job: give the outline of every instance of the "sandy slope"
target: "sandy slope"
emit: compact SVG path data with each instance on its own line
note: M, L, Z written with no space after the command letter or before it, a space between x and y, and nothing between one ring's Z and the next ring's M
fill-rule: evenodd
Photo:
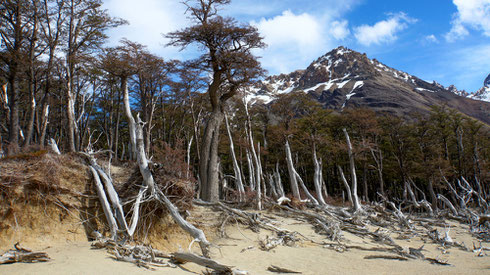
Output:
M422 260L411 260L404 262L392 260L372 260L362 259L367 255L379 255L384 253L352 250L342 253L326 248L308 241L298 242L295 247L288 247L280 246L268 252L259 249L258 241L274 234L263 229L259 234L251 231L240 225L232 223L226 229L229 238L219 239L214 232L207 232L208 236L215 244L219 245L221 249L213 248L213 259L226 264L248 271L252 274L274 274L267 271L267 267L274 265L302 272L302 274L490 274L490 257L476 257L475 253L461 250L457 248L451 248L445 254L433 243L420 237L413 238L409 241L396 239L397 234L391 234L397 243L408 250L408 247L418 248L425 243L423 254L428 257L436 258L448 261L453 266L444 266L434 265ZM78 240L60 241L48 247L40 242L23 243L25 246L45 251L54 259L49 263L4 265L0 267L0 274L161 274L192 274L179 268L158 268L153 272L127 263L117 262L105 251L91 250L89 243ZM299 232L308 238L317 242L326 241L323 237L315 233L309 224L301 223L294 219L274 216L277 221L277 226ZM477 242L469 233L466 225L451 223L451 229L450 234L454 241L463 242L470 248ZM218 222L217 215L206 210L198 207L193 212L193 221L197 221L202 226L209 226ZM359 245L371 247L380 245L365 239L344 232L345 243L351 245ZM203 269L195 264L187 264L183 266L190 271L201 273ZM178 246L186 248L189 239L180 238ZM163 244L156 246L163 250L168 250ZM174 237L166 236L170 243ZM489 247L488 242L482 245ZM267 212L268 217L273 215Z

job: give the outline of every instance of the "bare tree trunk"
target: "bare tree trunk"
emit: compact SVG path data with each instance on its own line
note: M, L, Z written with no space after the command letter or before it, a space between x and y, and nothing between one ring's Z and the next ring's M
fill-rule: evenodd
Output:
M319 203L322 205L326 204L323 197L322 192L322 180L323 182L322 175L321 166L318 160L316 150L316 146L314 142L313 145L313 160L315 169L314 176L314 181L315 189Z
M47 103L43 108L43 113L41 125L41 136L39 142L39 144L43 146L45 141L47 126L49 122L49 106Z
M376 151L371 148L369 148L372 156L376 164L376 170L378 174L379 186L379 190L381 194L381 195L385 196L384 191L383 170L383 156L381 150L378 148Z
M31 103L30 110L29 119L27 127L27 131L24 144L24 147L28 147L30 145L32 138L34 130L34 125L36 110L36 105L35 92L32 90L31 93ZM31 87L30 89L35 89Z
M344 128L343 130L348 148L348 152L349 158L352 181L352 197L354 205L354 209L356 212L362 209L357 193L357 179L355 167L355 162L349 135L348 134L346 129Z
M294 172L297 178L297 180L302 188L304 192L307 197L313 204L318 205L319 205L318 201L314 198L308 190L302 179L295 169Z
M354 206L354 201L353 201L351 189L346 179L342 169L339 164L338 168L342 181L343 182L347 192L349 202Z
M189 179L190 176L189 173L191 169L190 160L191 159L190 155L193 141L194 137L193 135L192 135L188 143L187 150L186 165L187 163L186 175L186 179Z
M251 191L255 191L255 171L253 165L252 158L250 152L247 147L246 152L247 160L247 164L249 173L249 186Z
M110 229L112 238L114 239L116 238L117 230L117 224L115 219L113 215L108 201L98 173L97 172L92 166L89 166L90 169L94 178L96 190L97 190L98 196L100 201L107 221Z
M455 207L452 204L447 198L440 194L438 194L438 198L443 201L446 206L450 209L453 214L453 215L458 216L459 214Z
M286 152L286 160L288 168L291 189L293 194L294 198L301 200L299 189L296 176L296 172L294 168L291 152L290 146L288 140L286 140L285 148Z
M438 207L437 206L437 199L436 195L434 191L433 182L432 178L430 178L428 182L428 186L431 198L431 202L434 210L437 211Z
M275 180L276 188L280 197L285 197L285 195L284 188L282 183L281 178L279 171L279 164L277 161L276 165L276 169L274 172L274 176Z
M135 121L131 111L129 99L129 95L127 83L127 76L123 76L122 78L121 76L121 89L123 93L123 97L125 113L128 120L131 150L128 152L130 157L128 158L134 161L137 157L137 153L136 136Z
M260 210L262 209L262 203L261 205L262 199L262 179L262 174L260 162L257 155L253 138L252 130L252 126L250 116L248 110L248 104L244 99L245 112L246 110L247 123L246 132L247 136L251 149L251 154L253 159L255 170L255 179L256 191L257 209ZM260 142L258 145L260 151Z
M233 139L231 133L229 125L227 116L225 115L226 128L230 142L230 151L234 170L236 187L239 194L239 201L243 201L245 192L242 179L242 174L235 155Z
M68 129L67 127L68 135L68 148L70 152L76 152L75 136L77 135L76 130L77 126L76 125L74 105L75 105L75 101L72 89L72 82L71 69L67 68L68 73L67 74L67 89L66 93L67 101L67 106L66 111L68 122Z

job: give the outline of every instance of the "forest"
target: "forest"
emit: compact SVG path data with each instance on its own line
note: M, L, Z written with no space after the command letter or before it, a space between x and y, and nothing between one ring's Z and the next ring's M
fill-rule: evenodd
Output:
M286 93L267 105L246 101L247 91L266 74L253 50L267 47L256 28L219 14L220 8L230 0L201 0L184 2L191 25L183 29L163 35L171 40L167 46L182 48L196 47L202 55L192 60L179 60L155 55L137 41L123 40L115 47L107 47L107 31L128 23L123 19L111 17L100 0L4 0L0 5L0 104L0 162L44 150L83 156L88 159L95 181L107 181L94 156L115 165L126 163L139 167L144 188L135 193L135 207L154 199L173 206L151 175L161 166L171 176L189 181L192 196L200 203L218 205L227 202L262 210L272 203L286 204L295 209L335 207L352 207L351 215L365 215L366 209L380 203L403 220L407 212L435 216L447 211L453 216L478 224L488 211L490 183L490 126L446 106L432 106L428 114L414 114L409 117L397 117L361 107L347 108L342 111L329 110L303 92ZM131 224L120 215L117 204L111 213L108 199L106 217L113 236L122 230L132 237L138 222L138 211L133 208ZM204 256L208 256L209 244L197 228L187 228L199 241ZM177 221L181 215L170 210ZM107 197L111 198L111 192L106 189Z

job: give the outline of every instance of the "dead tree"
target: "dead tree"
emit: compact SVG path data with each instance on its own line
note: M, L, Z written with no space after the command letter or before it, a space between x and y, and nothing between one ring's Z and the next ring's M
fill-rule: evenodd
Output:
M288 140L286 140L285 148L286 154L286 160L289 174L290 184L290 185L294 198L301 200L298 184L296 176L296 172L293 163L290 146Z
M293 192L293 195L296 199L301 200L298 183L298 181L308 199L314 204L317 205L319 204L317 200L313 197L306 187L303 181L300 176L297 172L294 166L292 158L291 151L289 144L289 143L286 139L286 146L285 144L286 154L286 160L287 162L290 179L291 188Z
M251 155L253 159L253 167L255 167L255 177L256 193L257 209L260 210L262 209L262 202L261 204L262 198L262 170L259 158L255 149L255 146L253 138L252 129L252 125L250 117L248 110L248 104L244 98L244 103L246 114L247 119L246 132L247 138L249 142L251 150ZM258 150L260 150L260 142L258 145Z
M229 124L228 119L228 118L225 114L225 119L226 127L228 135L230 142L230 151L232 159L233 166L235 177L235 182L239 196L240 201L242 201L244 196L245 192L242 179L242 174L236 158L236 154L235 153L233 139L231 133Z
M353 150L349 135L347 131L344 127L343 130L346 140L348 152L350 167L352 186L351 190L352 194L352 200L355 213L356 212L362 209L357 193L357 180Z
M317 158L316 147L315 142L313 145L313 160L315 169L314 176L314 183L318 201L321 205L325 205L326 204L323 197L322 190L323 177L322 176L322 169L321 164Z

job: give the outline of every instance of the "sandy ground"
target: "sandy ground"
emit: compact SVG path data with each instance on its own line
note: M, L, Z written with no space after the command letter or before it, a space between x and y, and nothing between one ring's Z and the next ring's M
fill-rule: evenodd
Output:
M397 235L392 235L396 242L407 250L411 247L416 248L425 245L423 253L427 257L437 258L449 262L451 266L434 265L422 260L397 261L380 259L375 260L363 259L367 255L381 255L387 253L352 250L340 253L306 240L298 243L293 247L280 246L268 252L259 249L259 241L267 236L274 236L274 233L264 230L257 234L241 225L231 222L225 230L229 238L218 238L215 232L207 232L208 238L221 249L213 248L213 260L247 271L251 274L275 274L266 270L270 265L274 265L300 272L304 274L490 274L490 256L482 257L477 257L475 253L453 248L443 251L435 244L421 237L415 237L408 241L396 239ZM54 241L48 246L41 241L33 241L22 244L27 247L47 252L53 260L47 263L0 265L0 274L159 274L193 274L188 271L200 274L204 270L199 266L189 263L182 266L187 270L180 268L158 268L152 271L137 267L132 264L115 261L110 254L103 250L94 250L90 248L90 244L77 238ZM319 242L328 241L314 232L313 228L308 224L300 222L294 219L274 216L277 221L276 226L299 232L309 239ZM451 226L450 234L454 241L465 243L469 248L473 248L473 242L478 243L469 233L468 226L450 222ZM199 221L200 226L208 226L217 223L217 214L212 213L205 209L197 207L193 212L193 221ZM380 246L369 239L363 239L348 233L344 233L345 244L369 247ZM185 251L188 242L176 246ZM490 243L483 243L488 248ZM160 245L160 249L167 250Z

